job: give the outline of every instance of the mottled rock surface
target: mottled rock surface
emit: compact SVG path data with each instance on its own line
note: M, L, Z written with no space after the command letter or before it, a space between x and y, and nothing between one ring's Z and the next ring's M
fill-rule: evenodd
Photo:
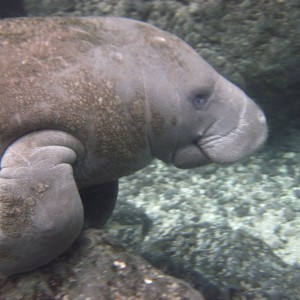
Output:
M178 299L187 299L204 300L200 294L185 282L166 275L152 267L139 257L124 250L122 247L115 245L108 241L100 230L86 230L69 251L49 265L40 268L32 272L11 277L2 288L0 292L0 300L42 300L49 299L54 300L58 299L69 300L102 300L115 299L124 300L147 299L151 300L164 299L174 300Z
M273 300L277 299L296 300L300 299L300 289L299 285L300 275L300 267L296 265L289 265L273 252L272 248L263 241L250 235L243 230L234 230L226 224L215 224L194 219L185 225L179 222L163 229L162 221L152 216L153 225L146 232L142 229L149 225L149 219L142 211L122 202L117 208L113 217L106 228L106 232L123 244L140 254L155 266L167 273L187 281L194 287L201 291L206 300ZM170 204L168 214L177 214L174 209L170 209ZM163 212L158 216L162 218ZM131 220L130 224L125 220Z

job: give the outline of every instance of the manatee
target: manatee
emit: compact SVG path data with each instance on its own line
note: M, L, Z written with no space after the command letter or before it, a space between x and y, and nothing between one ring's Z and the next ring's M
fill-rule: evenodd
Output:
M226 164L235 162L248 156L261 147L267 136L266 118L260 108L238 88L220 75L190 47L178 38L151 25L129 19L108 17L69 18L36 18L6 19L0 21L0 98L0 154L1 160L0 183L0 273L4 276L29 271L53 260L72 244L84 226L100 228L107 220L113 211L118 191L118 178L128 175L146 166L155 158L179 168L194 168L210 163Z

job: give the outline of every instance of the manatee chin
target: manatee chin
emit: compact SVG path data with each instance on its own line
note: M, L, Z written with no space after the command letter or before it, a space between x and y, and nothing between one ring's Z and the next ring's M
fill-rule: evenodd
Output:
M174 154L172 161L175 167L182 169L188 169L203 166L212 162L212 160L208 158L205 154L201 149L197 143L194 143L182 149L177 150Z

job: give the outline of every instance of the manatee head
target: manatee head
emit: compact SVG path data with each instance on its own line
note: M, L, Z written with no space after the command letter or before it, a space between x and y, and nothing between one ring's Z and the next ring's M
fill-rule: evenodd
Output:
M194 168L212 162L222 164L233 163L251 154L262 146L267 136L267 129L265 116L259 107L242 91L215 71L212 67L184 42L172 36L165 35L153 37L152 46L156 54L156 63L143 67L150 71L151 78L144 76L148 86L156 86L153 93L153 89L145 94L148 98L148 112L149 116L148 133L150 147L153 155L167 163L171 163L180 168Z
M189 96L188 105L184 105L183 100L180 113L181 115L182 125L178 127L178 133L176 146L173 153L172 163L179 168L191 168L199 166L209 162L213 162L221 164L233 163L251 154L262 146L266 138L267 133L266 120L264 114L252 100L248 97L237 87L219 75L211 88L209 93L202 94L200 90Z

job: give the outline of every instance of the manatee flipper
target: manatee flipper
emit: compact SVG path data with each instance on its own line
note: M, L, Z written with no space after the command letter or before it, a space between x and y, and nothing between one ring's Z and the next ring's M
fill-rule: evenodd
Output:
M80 232L83 224L83 208L76 184L73 177L72 165L78 158L84 154L84 148L77 139L66 133L54 130L43 130L30 133L16 140L6 151L1 159L0 184L0 273L7 275L30 270L51 261L65 250L73 242Z
M116 201L118 192L118 180L110 182L85 188L80 190L80 194L82 201L84 209L84 223L85 227L90 228L90 227L97 228L101 228L107 221L111 215L115 206Z

